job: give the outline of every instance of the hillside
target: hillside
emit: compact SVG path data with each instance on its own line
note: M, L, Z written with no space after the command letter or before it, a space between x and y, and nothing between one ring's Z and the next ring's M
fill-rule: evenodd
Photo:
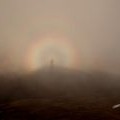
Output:
M20 76L21 75L13 75L1 76L0 83L0 96L1 94L0 101L0 115L2 120L36 120L40 119L45 120L78 120L82 119L87 120L102 120L106 119L113 120L120 120L120 109L112 109L112 106L120 103L120 87L119 76L109 75L110 74L100 72L86 73L85 72L69 70L64 68L57 68L51 69L45 68L45 69L37 71L33 73Z

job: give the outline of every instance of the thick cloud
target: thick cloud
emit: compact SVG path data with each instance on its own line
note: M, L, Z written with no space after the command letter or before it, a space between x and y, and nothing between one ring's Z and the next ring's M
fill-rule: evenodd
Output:
M40 37L46 34L54 33L61 34L69 38L76 46L79 50L80 61L81 63L80 68L86 70L102 70L116 73L120 73L120 15L119 13L120 9L119 4L120 6L120 0L1 0L0 3L0 65L1 71L19 71L24 70L24 63L25 53L27 49L31 43L35 38Z

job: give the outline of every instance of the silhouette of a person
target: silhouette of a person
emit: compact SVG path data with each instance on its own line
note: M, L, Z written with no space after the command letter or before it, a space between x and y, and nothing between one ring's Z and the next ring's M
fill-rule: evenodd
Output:
M54 61L55 60L51 59L50 64L51 67L54 67Z

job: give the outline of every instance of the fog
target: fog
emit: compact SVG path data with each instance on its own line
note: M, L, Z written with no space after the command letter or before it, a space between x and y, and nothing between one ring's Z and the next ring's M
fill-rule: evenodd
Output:
M119 13L120 9L119 4L120 6L120 0L9 0L0 0L0 70L2 73L11 72L27 72L25 60L27 55L30 51L28 50L31 45L35 41L39 38L39 41L44 41L45 36L51 37L52 34L57 35L64 38L64 37L68 39L68 43L74 44L74 48L72 49L77 51L77 55L80 59L79 58L80 64L76 66L81 70L86 71L103 71L111 73L119 74L120 72L120 15ZM64 52L64 48L60 47L62 48Z
M120 0L0 0L0 119L5 120L36 120L40 119L45 120L93 120L120 120L120 111L119 107L120 103L120 30Z

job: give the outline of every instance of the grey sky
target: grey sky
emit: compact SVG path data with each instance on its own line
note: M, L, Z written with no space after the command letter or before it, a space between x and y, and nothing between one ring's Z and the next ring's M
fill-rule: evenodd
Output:
M0 0L0 65L1 71L20 71L24 69L24 63L23 65L24 58L24 54L31 41L34 36L36 36L48 33L56 32L62 34L64 34L70 38L79 49L80 55L80 61L81 63L80 68L84 70L102 70L116 73L120 73L120 0Z

